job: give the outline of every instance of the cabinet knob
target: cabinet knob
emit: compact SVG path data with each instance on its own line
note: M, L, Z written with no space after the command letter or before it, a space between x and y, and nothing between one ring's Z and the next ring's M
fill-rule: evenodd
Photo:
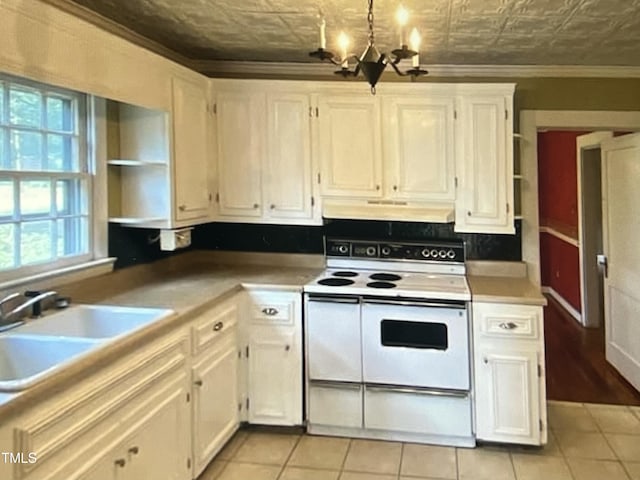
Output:
M276 206L275 204L271 204L270 207L271 210L273 210L277 207Z
M467 211L467 216L471 216L472 215L471 211Z
M379 191L381 187L380 185L376 185L375 188L378 192Z
M258 209L259 208L259 204L258 203L254 203L253 206L254 209Z
M290 345L286 345L285 347L285 351L290 351Z
M508 330L512 330L517 328L518 327L516 323L510 322L507 323L503 322L504 323L500 323L499 326L501 329Z
M396 185L394 185L393 188L394 191L397 191L398 190L398 186Z
M489 362L488 358L484 357L483 360L485 364L488 364Z
M201 380L196 380L195 382L194 380L194 385L199 387L203 385L203 381Z
M184 205L181 205L178 207L180 211L184 212L187 208L187 206L183 204Z
M272 307L262 308L262 313L268 316L274 316L278 314L279 313L277 309Z
M118 459L114 462L116 466L123 468L126 464L126 463L125 459Z
M219 331L224 327L224 323L222 322L216 322L213 327L213 331Z
M139 447L135 446L129 448L128 452L133 455L137 455L139 452Z

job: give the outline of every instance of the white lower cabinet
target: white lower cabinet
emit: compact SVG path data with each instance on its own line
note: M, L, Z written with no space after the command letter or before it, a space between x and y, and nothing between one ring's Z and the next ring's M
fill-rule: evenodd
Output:
M303 383L302 360L302 317L301 296L299 292L251 291L249 294L248 343L245 351L248 355L248 419L249 423L276 425L302 425L302 387Z
M476 435L479 440L535 445L546 444L546 412L544 374L544 349L542 327L542 307L535 306L481 303L473 303L474 344L475 348L474 358L476 425Z

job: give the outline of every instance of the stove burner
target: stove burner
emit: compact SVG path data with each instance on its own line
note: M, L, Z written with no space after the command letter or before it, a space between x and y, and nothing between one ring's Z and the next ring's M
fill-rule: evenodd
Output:
M397 281L401 279L401 276L399 275L387 273L376 273L369 276L370 279L375 280L390 282Z
M385 289L395 288L397 285L393 283L381 281L376 281L368 283L367 282L367 287Z
M333 273L334 278L335 277L354 277L358 276L358 273L357 272L349 271L337 271Z
M343 286L350 285L354 283L354 281L349 279L343 278L334 278L333 277L324 279L318 281L318 284L322 285L331 286Z

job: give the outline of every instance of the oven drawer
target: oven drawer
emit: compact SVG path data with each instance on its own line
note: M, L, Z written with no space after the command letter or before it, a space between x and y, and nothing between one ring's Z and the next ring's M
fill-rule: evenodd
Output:
M379 387L365 386L364 405L364 427L370 429L390 430L428 435L438 435L472 437L472 409L470 397L467 393L463 396L443 395L435 395L421 390L387 387Z
M362 428L362 394L363 386L360 384L344 384L329 382L323 382L321 383L310 383L309 390L308 423L315 425L334 426L346 428Z
M537 306L509 305L510 304L491 304L475 303L473 307L474 324L480 327L480 331L483 336L498 338L527 339L527 340L539 338L539 325L541 322L540 316L541 308Z

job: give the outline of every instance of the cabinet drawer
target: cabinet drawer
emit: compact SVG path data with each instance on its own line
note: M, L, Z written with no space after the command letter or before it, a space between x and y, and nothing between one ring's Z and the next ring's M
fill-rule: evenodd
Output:
M301 308L301 299L299 293L267 292L250 292L251 303L250 308L251 323L256 324L263 324L289 326L294 326L296 318L300 316Z
M366 387L364 399L364 426L368 429L390 430L427 435L441 435L463 437L471 437L472 433L471 407L471 400L469 396L462 397L434 395L417 391L379 387Z
M334 426L346 428L362 428L362 385L356 384L346 384L323 382L321 383L312 383L309 387L309 393L308 422L313 425Z
M238 322L238 303L235 296L233 299L229 300L198 317L195 321L193 328L193 354L197 355L214 343L217 339L236 326Z
M473 304L474 323L482 335L489 337L503 338L538 339L540 334L540 324L542 320L542 314L541 307L500 304Z
M117 417L133 400L146 392L164 378L185 368L189 348L187 333L181 333L145 349L144 353L133 355L122 361L115 367L84 382L80 388L73 388L62 396L43 403L34 415L27 418L22 426L14 430L15 452L36 452L38 461L33 464L16 464L15 479L32 478L45 479L54 474L70 456L89 443L99 440L118 428L119 423Z

